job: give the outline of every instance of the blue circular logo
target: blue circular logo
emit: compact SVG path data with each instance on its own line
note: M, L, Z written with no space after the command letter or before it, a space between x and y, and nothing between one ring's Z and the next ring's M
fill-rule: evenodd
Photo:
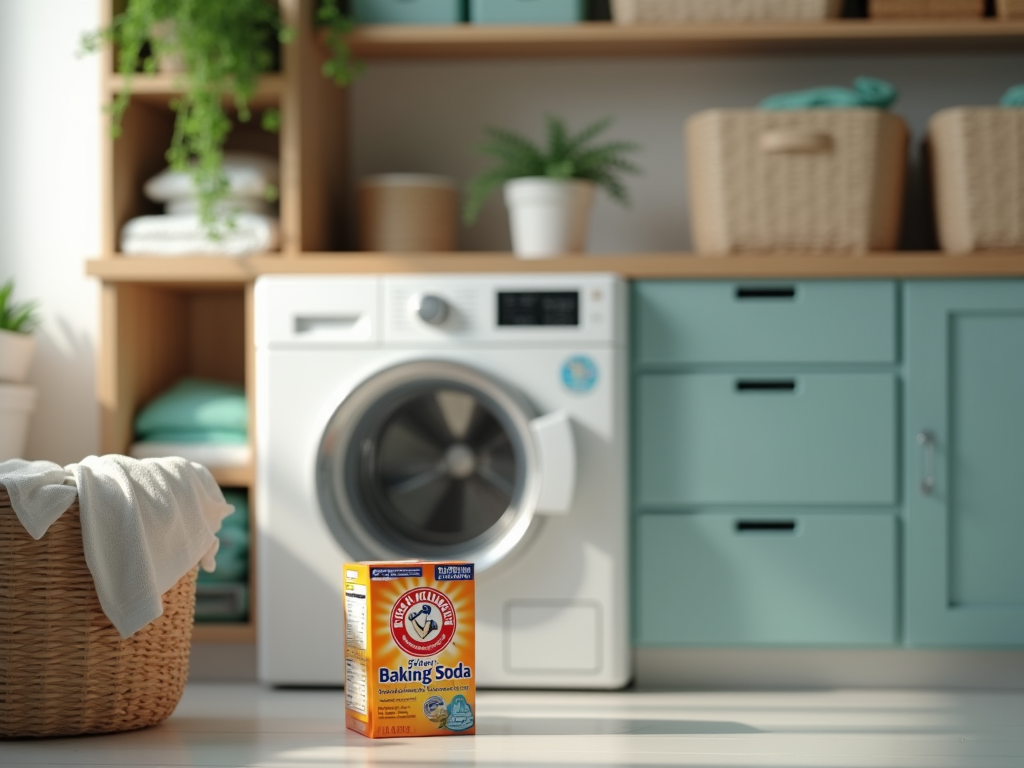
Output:
M577 355L568 359L562 367L562 381L569 390L576 392L588 392L596 385L598 374L597 366L590 357L583 355Z

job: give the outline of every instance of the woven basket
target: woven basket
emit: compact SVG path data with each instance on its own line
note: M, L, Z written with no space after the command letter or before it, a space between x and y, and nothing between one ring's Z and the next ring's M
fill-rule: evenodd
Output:
M1004 19L1013 20L1024 18L1024 0L997 0L997 9L999 17Z
M614 21L621 23L733 21L744 22L752 21L815 20L839 16L843 0L613 0L612 8Z
M936 216L940 246L948 253L968 253L981 250L1019 249L1024 247L1024 110L996 107L947 108L934 115L929 124L929 137Z
M859 253L893 249L898 245L904 188L908 132L903 119L875 109L826 109L799 111L710 110L693 116L685 126L694 247L699 253L724 255L741 252L784 252L807 251Z
M193 616L196 569L184 577L163 596L164 615L123 642L100 607L91 573L85 563L77 502L57 520L39 542L32 539L15 515L6 492L0 487L0 737L62 736L132 730L157 724L171 715L182 695L187 676Z
M870 0L869 13L872 18L957 18L980 17L985 16L985 0Z

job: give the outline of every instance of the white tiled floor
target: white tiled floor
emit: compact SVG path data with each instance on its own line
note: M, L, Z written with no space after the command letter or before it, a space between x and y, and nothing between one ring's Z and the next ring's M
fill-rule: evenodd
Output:
M173 718L157 728L115 735L44 741L0 741L0 764L6 768L53 765L162 766L370 767L515 766L757 766L779 768L792 766L890 768L1022 768L1024 764L1024 693L851 692L847 691L795 693L680 693L658 692L586 693L482 692L478 695L478 736L370 741L344 729L340 691L275 691L251 685L191 684Z

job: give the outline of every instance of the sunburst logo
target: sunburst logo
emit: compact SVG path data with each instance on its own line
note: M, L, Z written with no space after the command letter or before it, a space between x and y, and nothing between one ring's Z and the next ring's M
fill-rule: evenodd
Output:
M453 604L445 594L433 588L424 587L410 590L401 595L395 602L391 612L390 631L392 638L399 648L411 656L420 657L434 656L444 650L454 639L457 625L456 614Z

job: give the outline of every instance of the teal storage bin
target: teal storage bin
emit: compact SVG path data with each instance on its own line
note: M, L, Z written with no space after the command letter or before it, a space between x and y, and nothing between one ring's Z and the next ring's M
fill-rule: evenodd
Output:
M352 0L351 9L352 16L357 24L432 24L439 25L460 23L464 20L464 0Z
M571 24L583 21L586 17L586 0L470 0L470 20L477 24Z

